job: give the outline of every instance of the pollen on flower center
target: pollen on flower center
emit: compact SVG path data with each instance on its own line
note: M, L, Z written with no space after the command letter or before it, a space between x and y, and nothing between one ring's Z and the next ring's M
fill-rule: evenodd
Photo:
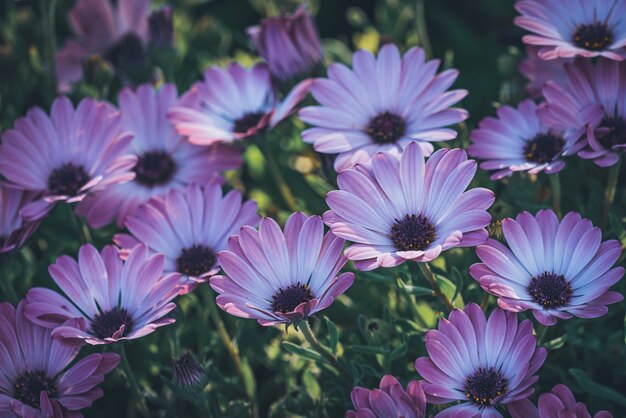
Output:
M114 333L118 331L122 325L126 325L122 335L128 335L132 328L133 320L126 309L117 307L103 313L96 314L92 320L90 331L92 334L102 339L112 337Z
M428 218L422 215L410 214L412 215L406 215L400 220L396 219L396 223L392 226L390 235L389 237L399 251L421 251L427 249L430 244L435 240L436 236L435 227Z
M284 289L280 288L276 294L272 296L273 300L272 305L274 312L281 313L285 313L292 312L299 304L310 301L314 297L308 285L298 283L289 286Z
M524 155L529 162L533 162L541 164L551 162L563 149L564 145L564 141L561 137L545 133L540 133L533 138L527 141L524 147Z
M626 119L619 117L606 117L600 125L607 132L599 136L598 140L602 146L609 149L617 145L626 145Z
M528 291L534 302L540 304L545 309L552 309L564 306L569 302L573 291L571 286L564 276L548 272L532 278L528 287Z
M42 370L35 371L26 371L17 378L13 386L13 397L25 404L38 409L40 406L40 395L43 390L47 393L49 398L55 398L57 395L57 387L56 382L52 379Z
M209 271L216 264L216 257L212 249L204 245L194 245L190 247L183 249L176 261L177 271L187 275L197 277Z
M576 30L573 37L574 42L578 47L594 51L602 51L613 43L613 33L606 23L595 22L597 23L589 24L579 25Z
M48 179L48 189L51 194L56 195L62 195L73 196L77 194L80 188L88 182L89 177L85 170L82 166L70 163L66 163L54 170L53 170Z
M501 374L492 367L490 368L480 368L473 374L466 378L465 387L465 395L468 400L473 403L482 406L489 406L496 397L504 395L507 390L508 381Z
M172 158L170 154L164 151L150 151L140 156L133 170L136 174L135 180L141 184L150 187L162 185L168 183L172 178L176 171L177 167L175 162Z
M371 121L366 131L368 134L376 143L381 144L394 143L404 135L406 131L406 124L403 118L387 111L374 117Z
M256 127L265 114L264 112L251 112L245 114L234 122L233 132L237 133L244 134L248 132L252 128Z

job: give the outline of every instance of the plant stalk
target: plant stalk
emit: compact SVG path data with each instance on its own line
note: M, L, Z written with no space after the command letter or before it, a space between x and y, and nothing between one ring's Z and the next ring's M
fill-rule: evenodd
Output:
M432 271L427 263L418 263L421 270L429 284L435 293L435 294L441 301L449 312L455 309L454 306L448 297L441 290L435 279L434 275Z

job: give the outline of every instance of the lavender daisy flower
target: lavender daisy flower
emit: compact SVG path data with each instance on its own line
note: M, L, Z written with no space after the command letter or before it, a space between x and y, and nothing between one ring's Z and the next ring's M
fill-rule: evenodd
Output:
M407 261L428 262L439 256L441 252L457 246L474 246L485 242L488 235L485 228L492 220L487 210L494 202L494 193L481 187L465 191L476 173L476 162L468 159L462 149L440 149L425 162L424 154L418 143L408 145L399 157L391 153L379 153L374 156L371 166L359 165L343 172L337 177L340 190L329 192L326 201L331 210L324 214L324 220L334 234L355 243L346 249L345 254L361 270L370 270L380 267L394 267Z
M305 142L314 144L315 150L321 153L338 154L334 166L338 172L352 167L359 162L366 163L379 151L398 153L410 143L418 141L425 155L430 155L434 148L430 142L452 140L458 135L455 130L443 128L460 122L468 117L467 111L450 107L468 95L466 90L447 91L457 78L458 70L448 70L436 75L440 60L425 61L424 49L413 48L401 57L397 47L388 43L380 51L376 59L369 51L361 50L354 54L352 71L342 64L333 64L328 68L328 79L317 79L310 90L320 106L304 107L299 113L300 119L316 127L304 131L301 136Z
M559 85L566 85L566 74L564 68L564 64L573 62L573 59L565 59L543 60L537 56L540 48L535 46L527 46L526 50L527 56L519 65L519 71L528 81L526 88L530 96L535 99L542 98L542 89L547 81L552 81Z
M245 69L238 63L232 63L226 68L211 67L206 70L203 81L195 83L183 97L180 104L172 108L168 114L169 119L175 126L178 133L187 137L190 142L197 145L209 145L222 142L230 142L251 137L275 126L292 113L295 107L308 93L312 80L306 80L300 83L281 101L272 83L270 72L266 64L257 64L249 70Z
M137 163L133 169L136 175L133 181L112 186L101 192L91 195L78 206L77 211L80 215L86 216L92 227L101 227L116 219L118 227L122 227L125 220L143 203L155 196L164 194L171 189L181 189L191 183L204 184L213 181L221 181L220 172L238 167L242 162L240 149L219 144L209 147L201 147L190 144L177 134L166 118L166 111L177 103L177 88L171 84L166 84L156 90L150 85L141 85L136 92L126 88L120 95L119 101L123 127L134 135L131 144L131 153L137 157Z
M113 343L123 340L137 339L153 332L156 328L174 323L174 318L164 317L176 306L172 301L179 293L179 274L163 275L164 255L150 255L147 247L141 244L131 250L127 260L123 263L116 248L107 245L100 254L90 243L80 247L78 262L67 256L61 256L49 268L50 275L68 298L47 288L33 288L28 292L25 313L29 319L42 326L53 328L52 336L72 343L97 345ZM67 319L75 319L68 324Z
M582 219L578 213L570 212L560 221L552 210L540 210L535 217L527 212L520 213L515 220L506 218L502 223L503 234L509 247L492 239L477 248L477 253L482 262L472 265L469 272L479 283L484 290L498 297L498 304L503 309L518 312L530 309L539 322L547 326L555 325L557 318L568 319L572 317L591 318L603 316L608 310L607 305L623 300L623 296L617 292L607 290L621 278L625 272L623 267L611 268L621 255L621 246L617 240L602 241L602 232L587 219Z
M0 184L0 254L7 253L14 250L19 249L34 232L38 226L40 222L28 222L23 220L19 215L20 210L26 205L32 202L37 196L33 193L18 189L9 188Z
M354 275L350 273L337 274L347 261L342 254L344 241L331 233L324 234L323 222L319 216L308 217L299 211L288 217L283 232L275 221L269 218L261 220L258 231L250 226L243 227L237 236L231 237L228 242L228 249L219 253L218 260L225 274L212 277L210 284L219 294L215 302L225 311L236 316L255 319L263 326L296 323L326 308L354 282Z
M438 413L436 418L459 417L478 417L491 418L502 417L497 407L530 396L535 390L530 386L538 380L536 373L545 360L547 352L545 348L537 348L531 320L525 320L518 324L516 313L495 309L487 320L479 305L470 302L463 310L456 309L450 313L449 320L440 319L438 330L431 330L426 333L426 347L429 357L423 357L416 360L415 366L419 374L425 379L421 383L429 403L444 404L459 401L463 402Z
M30 322L24 314L24 302L19 302L17 309L7 303L0 303L0 350L3 354L0 358L0 417L52 417L59 418L82 417L80 410L91 406L93 402L103 396L103 391L95 385L104 381L104 376L114 369L119 363L120 359L118 355L112 353L92 354L76 362L72 367L68 367L78 355L79 347L64 344L52 338L50 330Z
M569 58L577 56L588 58L600 56L614 60L623 60L626 55L626 22L623 18L626 13L626 3L622 0L587 0L583 1L543 0L521 0L516 3L515 7L521 15L515 18L515 24L533 33L522 38L526 44L541 46L539 53L540 59L549 60L559 58Z
M130 170L136 162L136 157L124 154L132 138L131 134L122 132L121 115L107 103L85 98L75 110L67 97L59 97L53 103L50 118L39 108L30 109L26 117L17 120L13 129L5 132L0 145L0 174L4 175L12 187L28 190L38 193L41 197L24 207L20 213L23 218L32 221L43 218L57 202L64 201L71 203L81 201L89 194L117 183L131 180L135 175Z
M509 411L513 418L551 418L556 417L579 418L593 418L584 403L576 401L572 392L568 387L562 384L557 384L550 393L544 393L539 397L538 408L528 399L517 401L509 404ZM594 415L594 418L613 418L612 414L606 411L600 411Z
M405 391L402 386L392 375L385 375L380 382L380 389L368 389L361 387L356 387L352 390L351 395L352 400L355 410L348 411L345 418L370 418L383 417L424 418L426 415L426 398L423 390L419 382L415 381L410 381Z

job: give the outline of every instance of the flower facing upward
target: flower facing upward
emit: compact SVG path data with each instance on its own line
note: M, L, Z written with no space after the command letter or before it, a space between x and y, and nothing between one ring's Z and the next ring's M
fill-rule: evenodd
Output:
M499 418L503 417L495 407L529 397L535 390L530 386L538 380L536 373L546 359L546 348L537 348L531 320L525 320L518 324L516 313L495 309L487 320L479 305L470 302L464 310L456 309L450 313L449 320L440 319L438 330L431 330L426 333L426 349L429 356L417 359L415 365L418 372L425 380L421 383L429 403L444 404L459 401L463 402L438 413L436 418L468 417Z
M399 417L406 418L424 418L426 411L426 398L423 390L419 382L415 381L410 381L405 391L402 386L392 375L385 375L380 382L380 389L374 389L370 390L362 387L356 387L352 390L351 395L352 400L355 410L346 412L346 418L371 418L382 417L395 418Z
M456 131L444 127L464 121L468 115L467 111L450 107L465 97L468 91L462 90L447 91L457 78L458 70L448 70L436 75L439 60L425 61L424 49L412 48L401 57L397 47L388 43L380 51L376 59L369 51L361 50L354 54L352 71L342 64L332 64L328 70L328 79L316 79L310 92L321 105L302 108L298 116L305 122L315 126L302 132L303 141L313 144L317 152L330 154L339 154L335 161L335 168L338 172L353 167L357 162L366 163L379 151L399 152L411 142L419 142L425 154L429 156L433 149L431 142L450 140L457 136Z
M566 82L566 76L564 68L564 64L573 62L573 58L565 59L543 60L538 56L539 48L535 46L527 46L526 51L526 58L519 64L519 71L528 81L526 88L530 96L536 100L542 97L542 89L547 81L552 81L563 86Z
M283 232L275 221L269 218L262 219L257 230L249 226L242 227L238 236L231 237L228 242L228 249L219 253L218 260L225 274L211 278L210 284L219 294L215 302L225 311L236 316L256 319L261 325L268 326L283 323L295 323L330 306L336 297L344 293L353 283L354 275L350 273L337 274L346 262L342 252L344 241L330 233L324 234L324 224L319 216L308 217L302 213L296 212L290 216L285 225Z
M512 418L552 418L556 417L561 418L593 418L584 403L576 401L572 392L568 387L562 384L557 384L550 393L544 393L539 397L538 408L528 399L519 400L508 405ZM613 418L612 414L606 411L600 411L594 415L594 418Z
M19 214L21 208L33 201L37 197L35 193L7 187L0 184L0 254L7 253L14 250L19 249L32 234L38 226L40 222L28 222L23 220Z
M68 298L46 288L32 288L27 295L26 316L37 324L53 328L52 336L72 343L98 345L143 337L159 327L176 322L173 318L164 317L176 306L172 301L180 291L178 286L179 276L175 274L163 275L164 257L160 255L150 255L147 247L139 245L132 250L123 264L115 247L106 245L100 254L90 243L80 247L78 262L67 256L61 256L49 268L50 275Z
M345 254L361 270L370 270L380 267L393 267L408 261L427 262L437 258L442 251L458 246L474 246L485 242L488 235L485 228L492 219L486 210L494 203L494 194L489 189L477 188L465 191L476 173L476 162L468 159L464 151L460 149L443 149L436 151L426 162L419 144L410 144L399 157L391 153L379 153L375 155L370 166L360 165L339 174L338 181L340 190L329 192L326 201L331 210L324 214L324 219L335 235L355 243L346 249Z
M95 386L104 381L104 376L114 369L119 363L120 359L118 355L112 353L92 354L80 360L68 369L69 364L77 357L79 347L67 345L51 337L50 330L30 322L24 314L24 302L19 302L17 309L7 303L0 303L0 370L0 417L47 417L62 418L81 417L80 410L91 406L93 402L103 396L103 391Z
M502 221L503 231L508 247L492 239L477 248L477 253L482 262L471 266L470 273L486 291L498 297L498 303L501 308L515 312L531 309L537 320L546 326L555 325L557 318L568 319L572 317L593 318L604 315L609 310L605 305L621 301L623 297L620 293L607 290L624 275L624 267L611 268L621 254L620 242L613 240L602 242L602 231L574 212L568 213L561 222L551 210L540 210L535 217L524 211L515 218Z

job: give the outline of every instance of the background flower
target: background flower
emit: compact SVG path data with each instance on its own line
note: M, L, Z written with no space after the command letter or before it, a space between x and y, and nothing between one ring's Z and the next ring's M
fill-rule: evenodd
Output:
M560 85L566 84L566 74L564 68L564 64L574 62L572 58L563 59L545 60L541 59L538 54L540 47L532 45L526 46L526 56L519 66L519 72L529 81L526 85L526 89L532 98L537 99L542 97L542 90L546 82L552 81Z
M424 418L426 415L426 398L423 390L419 382L415 381L409 382L405 391L400 383L391 375L385 375L380 382L380 389L374 389L370 390L362 387L355 387L351 393L352 402L356 410L346 412L346 418L402 417L407 418Z
M0 254L9 252L20 248L36 229L40 223L36 222L28 222L23 220L19 215L20 210L26 205L32 202L36 196L35 193L7 187L0 184Z
M535 407L530 400L526 399L511 403L509 406L509 410L513 418L548 418L565 416L573 418L592 418L585 404L581 402L577 403L571 390L566 386L562 384L557 384L550 393L545 393L540 396L539 401L539 408ZM600 411L594 415L594 418L613 418L612 414L606 411Z

